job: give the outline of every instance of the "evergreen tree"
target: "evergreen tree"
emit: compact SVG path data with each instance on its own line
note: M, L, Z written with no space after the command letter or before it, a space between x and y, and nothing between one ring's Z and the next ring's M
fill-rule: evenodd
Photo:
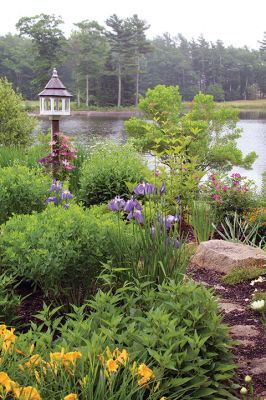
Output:
M265 30L264 35L262 41L259 41L260 45L260 49L262 52L266 51L266 32Z
M141 71L141 60L142 56L152 51L152 47L150 43L146 38L145 32L149 27L144 20L140 20L136 14L132 17L127 19L125 23L130 32L131 31L133 36L132 40L134 55L134 61L133 67L135 74L136 83L135 90L135 106L139 105L138 104L139 94L139 83Z
M132 66L135 46L134 43L134 35L132 31L129 27L125 20L119 19L117 15L115 14L106 20L106 24L111 30L106 32L106 36L109 42L112 60L115 70L114 72L117 77L118 83L117 106L119 107L121 106L122 86L122 77L126 75L129 71L129 67Z
M97 94L99 90L99 78L104 74L105 66L108 54L108 48L106 39L104 33L104 28L95 21L88 21L86 20L74 25L79 29L73 32L69 41L70 53L70 57L72 60L73 73L75 78L78 103L80 103L80 97L81 85L84 85L85 101L86 105L88 106L90 99L97 99Z

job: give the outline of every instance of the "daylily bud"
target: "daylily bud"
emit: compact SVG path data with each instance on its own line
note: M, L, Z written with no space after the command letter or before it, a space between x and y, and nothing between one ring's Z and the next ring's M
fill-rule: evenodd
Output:
M250 383L252 381L252 377L248 375L247 376L246 375L244 379L245 383Z
M244 394L243 395L247 394L248 391L247 390L245 387L242 387L240 391L240 394Z

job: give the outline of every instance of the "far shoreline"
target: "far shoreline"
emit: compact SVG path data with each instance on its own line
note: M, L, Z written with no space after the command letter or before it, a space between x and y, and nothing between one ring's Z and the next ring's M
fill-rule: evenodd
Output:
M76 116L98 117L100 117L122 118L139 117L143 115L140 111L89 111L85 110L77 111L79 110L75 111L71 111L71 116L75 115ZM38 112L30 112L29 115L32 116L43 118L44 116L39 114Z

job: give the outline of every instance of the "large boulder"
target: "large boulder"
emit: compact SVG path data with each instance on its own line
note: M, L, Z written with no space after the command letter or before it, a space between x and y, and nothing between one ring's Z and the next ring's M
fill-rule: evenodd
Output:
M199 246L195 254L191 259L191 263L196 266L217 271L217 272L226 273L237 267L263 267L266 262L266 253L261 249L239 243L234 243L221 240L209 240L211 241L202 242Z

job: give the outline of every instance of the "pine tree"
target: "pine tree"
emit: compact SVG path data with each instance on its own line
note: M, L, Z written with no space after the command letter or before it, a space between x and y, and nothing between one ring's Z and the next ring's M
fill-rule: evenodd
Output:
M146 38L145 32L150 26L146 24L144 20L139 19L135 13L132 17L127 19L126 24L128 28L132 33L133 37L132 39L133 43L134 57L133 71L135 74L135 105L138 106L139 92L139 83L141 71L141 57L146 54L152 51L152 47L150 42Z
M263 41L259 41L260 45L260 50L264 52L266 52L266 31L264 32L264 36L262 40Z
M117 106L120 107L121 106L122 86L122 77L125 76L133 62L134 48L134 34L125 22L125 20L119 19L117 15L115 14L106 20L106 25L111 28L111 31L107 31L106 34L110 47L113 64L115 68L115 73L117 77L118 81L118 85Z

